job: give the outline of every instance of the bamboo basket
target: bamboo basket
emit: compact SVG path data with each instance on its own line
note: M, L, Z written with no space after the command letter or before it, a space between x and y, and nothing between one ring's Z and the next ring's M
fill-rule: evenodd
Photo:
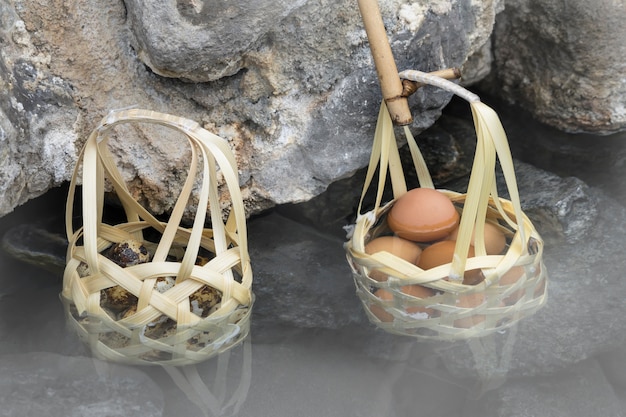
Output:
M367 254L365 245L374 238L392 234L385 217L393 205L407 190L392 121L384 101L380 109L371 156L355 224L345 246L348 262L351 267L358 295L371 322L390 333L434 340L459 340L485 336L509 327L536 312L547 300L547 273L542 261L543 240L521 208L512 159L505 132L496 113L476 96L453 82L417 71L404 71L399 74L401 79L432 85L448 90L468 101L472 111L477 139L477 146L466 194L443 189L438 190L450 198L460 215L460 226L451 263L425 270L386 251ZM427 166L408 127L403 127L420 186L424 188L434 188ZM486 255L484 228L486 221L496 226L506 236L506 248L499 255ZM378 175L375 205L371 211L362 212L363 199L373 181L376 171ZM510 199L499 198L496 185L496 159L501 167ZM402 292L404 287L415 284L430 288L436 295L424 298ZM476 285L462 284L465 271L480 269L484 279ZM394 199L382 205L382 198L388 171ZM475 256L468 258L467 254L472 237L475 232L474 244ZM386 282L372 279L372 272L388 275ZM374 294L383 287L391 296L380 298Z
M240 343L249 332L251 310L254 297L251 291L252 275L247 244L246 220L235 159L226 141L200 127L195 121L147 110L131 109L112 112L103 119L89 137L80 155L70 185L66 209L66 230L69 242L61 296L68 322L97 358L131 364L189 365L203 361ZM168 221L159 221L132 197L107 146L118 124L157 124L177 132L183 146L190 144L191 157L188 174ZM118 224L107 224L104 220L104 200L105 178L109 180L123 207L126 219ZM199 197L192 227L185 227L181 222L192 192L197 187ZM75 229L73 210L81 167L82 171L82 225ZM230 212L225 221L220 203L220 194L230 198ZM207 206L210 210L211 228L205 228ZM218 184L218 176L223 177L223 184Z

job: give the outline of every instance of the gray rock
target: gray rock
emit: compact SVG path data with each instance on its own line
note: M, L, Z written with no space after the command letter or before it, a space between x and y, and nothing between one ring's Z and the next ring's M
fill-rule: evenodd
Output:
M140 58L156 73L163 76L187 79L191 81L200 82L212 81L235 74L245 67L244 58L247 52L256 48L260 38L265 36L286 17L302 6L306 1L284 1L264 0L253 3L242 1L231 2L226 6L214 1L195 2L191 1L167 2L154 3L140 0L132 0L125 3L135 39L135 47Z
M623 23L626 15L623 3L606 0L591 3L583 0L567 1L567 7L559 0L523 0L507 3L504 12L498 15L494 39L494 56L497 94L531 111L540 120L567 132L593 132L599 134L609 134L626 129L626 111L623 104L626 94L626 86L623 81L623 74L626 68L626 46L623 41L626 36L626 27Z
M434 125L417 136L416 140L429 168L434 184L441 185L469 175L476 146L474 127L464 119L443 115ZM279 205L275 209L278 213L326 234L342 239L346 236L344 226L353 222L363 187L367 169L363 168L350 177L335 182L329 185L325 192L304 203ZM408 146L401 144L405 141L404 134L398 129L397 136L400 155L408 188L418 187L418 182ZM366 211L374 204L374 188L372 187L364 200L363 206ZM393 197L390 190L385 190L384 199L389 200Z
M67 239L60 235L44 229L33 224L21 224L11 228L2 236L1 247L9 254L21 261L46 269L55 274L62 275L65 266L67 246L68 244Z
M164 405L160 388L142 372L137 369L115 365L83 357L68 357L50 353L36 352L24 354L4 355L0 358L0 401L2 405L1 416L64 417L69 416L92 417L135 416L140 417L161 416Z
M587 238L587 234L593 230L599 215L598 207L602 205L604 196L576 177L562 177L539 170L528 164L516 162L516 174L522 207L544 239L548 245L559 246L565 243L574 244ZM503 177L498 177L499 182L503 185ZM508 197L508 193L503 193L504 197Z
M501 101L488 98L488 102L494 101L502 122L506 129L513 155L520 160L528 162L537 167L560 176L575 176L590 186L604 190L624 205L626 204L626 183L622 180L624 166L623 162L626 157L626 148L623 144L626 138L626 131L606 136L600 136L589 133L568 134L555 128L538 122L532 114L515 106L507 106Z
M0 216L69 179L79 149L97 122L111 110L133 106L179 115L199 122L228 141L236 155L244 198L249 213L257 213L277 204L306 201L323 192L329 184L352 173L366 164L381 94L357 5L351 1L265 1L257 2L172 1L155 3L136 0L106 4L96 1L44 3L32 0L0 1L0 40L3 46L0 73ZM462 65L484 45L493 28L495 12L502 8L502 1L441 0L424 5L388 0L379 2L399 68L431 70ZM167 131L143 127L122 131L120 140L113 140L111 149L133 194L152 211L166 214L172 207L188 163L188 150ZM416 133L433 124L451 95L428 89L412 98L411 105L417 117L414 126Z

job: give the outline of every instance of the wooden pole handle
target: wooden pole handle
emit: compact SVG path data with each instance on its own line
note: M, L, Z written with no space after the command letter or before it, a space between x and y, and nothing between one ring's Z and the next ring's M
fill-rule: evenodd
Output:
M412 123L413 119L408 103L407 97L403 95L403 88L389 42L378 5L378 0L357 0L369 42L383 96L394 124L402 126Z

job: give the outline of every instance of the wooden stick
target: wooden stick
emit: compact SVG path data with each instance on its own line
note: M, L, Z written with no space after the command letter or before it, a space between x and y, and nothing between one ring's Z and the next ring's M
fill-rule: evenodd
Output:
M369 42L383 96L394 124L402 126L410 124L413 120L408 104L407 96L403 96L403 86L398 74L398 72L387 36L378 4L378 0L357 0Z

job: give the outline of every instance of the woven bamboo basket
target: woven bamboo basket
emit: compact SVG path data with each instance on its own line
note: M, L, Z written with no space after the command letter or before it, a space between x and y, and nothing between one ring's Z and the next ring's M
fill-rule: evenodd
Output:
M386 251L367 254L364 246L376 237L393 234L387 223L387 214L398 198L408 192L391 118L384 102L380 110L371 157L352 235L345 245L349 265L352 269L358 295L371 322L390 333L434 340L459 340L485 336L506 328L531 315L544 305L547 299L547 273L542 261L543 240L521 208L512 159L504 130L496 113L476 96L453 82L417 71L400 72L401 79L437 86L452 92L469 102L473 115L477 139L477 146L466 194L440 189L453 203L461 218L451 263L424 269ZM404 131L420 186L424 188L434 188L428 169L410 130L404 125ZM505 249L499 254L487 256L484 231L487 222L502 232L506 239ZM362 213L363 199L378 171L375 207L369 211ZM498 160L510 199L499 198L496 184L496 164ZM464 284L463 277L466 271L482 272L481 282L472 285ZM388 172L394 199L382 205L382 198ZM406 290L413 285L427 287L432 296L422 297ZM371 274L385 274L387 280L373 279ZM467 256L471 242L476 256Z
M69 323L97 358L131 364L189 365L203 361L240 343L249 332L251 310L254 297L251 291L252 274L248 252L245 211L239 186L236 161L226 141L200 127L196 122L175 116L139 109L112 111L104 118L89 137L80 155L70 185L66 209L66 226L69 243L61 297ZM109 139L117 134L117 124L158 124L181 140L181 146L190 146L191 154L188 174L168 221L158 220L133 198L116 166L108 145ZM125 221L106 223L104 200L105 178L110 182L124 209ZM74 227L73 208L77 194L76 187L82 169L82 226ZM198 190L198 202L192 225L188 228L181 222L194 188ZM230 199L230 211L225 221L219 195ZM209 207L211 228L204 228Z

